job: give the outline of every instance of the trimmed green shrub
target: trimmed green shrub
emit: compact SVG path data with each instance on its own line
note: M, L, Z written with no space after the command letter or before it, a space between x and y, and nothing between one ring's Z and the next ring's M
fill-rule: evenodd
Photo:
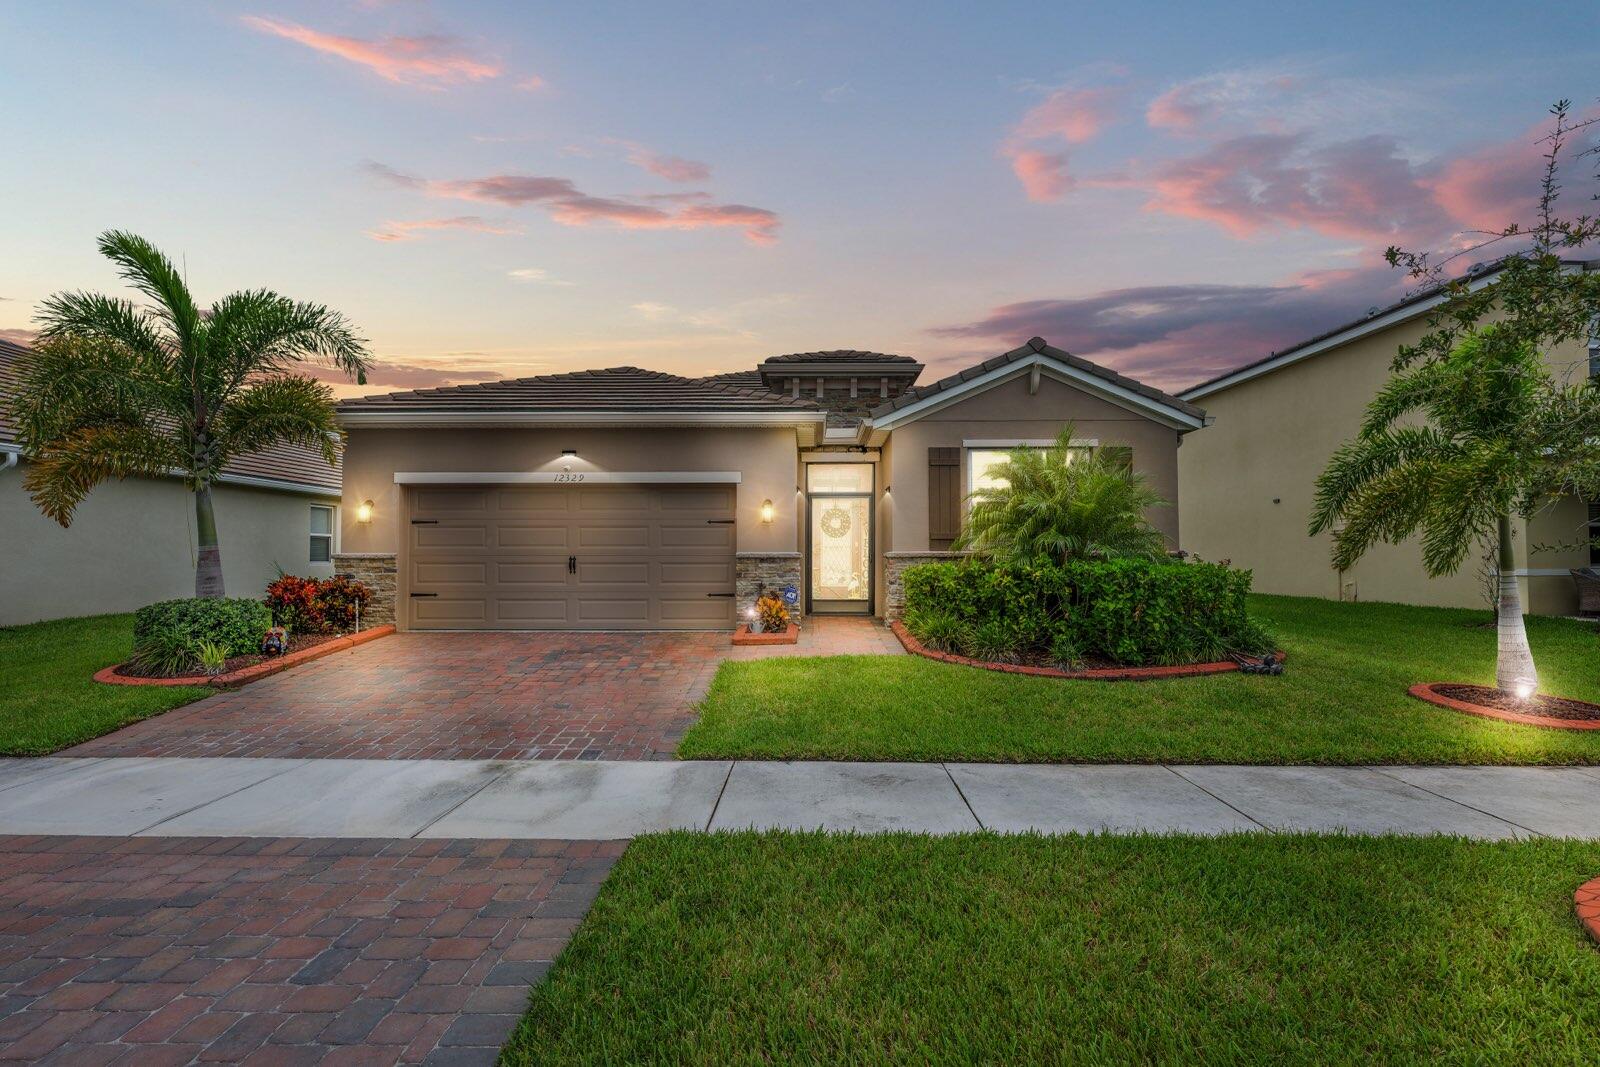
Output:
M1053 634L1049 648L1049 653L1052 663L1064 670L1076 669L1083 656L1069 627L1061 627Z
M157 631L135 644L130 662L140 670L159 677L170 677L192 673L198 662L198 645L184 635L175 631Z
M1246 605L1251 573L1216 564L1128 559L1085 561L1028 566L974 560L925 564L907 570L904 580L908 616L948 616L972 629L993 622L1011 631L1013 653L1056 653L1057 647L1074 650L1078 657L1131 665L1183 664L1221 659L1230 652L1253 654L1271 650L1271 635L1249 618Z
M904 620L908 630L925 646L936 651L951 653L960 653L966 648L969 626L948 611L929 610L908 612Z
M971 658L994 662L1014 662L1018 660L1021 649L1017 634L1002 618L989 618L978 622L968 630L963 652Z
M243 598L188 598L159 602L139 609L134 618L134 647L142 647L159 638L181 640L193 651L201 641L211 641L225 648L228 656L245 655L257 651L262 636L272 624L271 612L262 601Z

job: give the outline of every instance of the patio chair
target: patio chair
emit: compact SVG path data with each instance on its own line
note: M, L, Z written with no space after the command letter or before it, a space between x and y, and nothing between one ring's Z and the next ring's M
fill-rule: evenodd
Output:
M1579 611L1583 614L1600 614L1600 571L1593 567L1581 569L1574 569L1570 571L1576 586L1579 598Z

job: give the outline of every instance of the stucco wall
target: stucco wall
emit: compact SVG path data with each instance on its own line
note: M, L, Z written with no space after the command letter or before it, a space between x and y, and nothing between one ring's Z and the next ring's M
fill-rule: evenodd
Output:
M1178 454L1183 547L1209 560L1226 559L1254 571L1256 590L1271 593L1471 607L1485 604L1473 561L1452 576L1428 579L1417 544L1377 545L1342 577L1330 565L1331 536L1306 534L1316 479L1335 450L1358 431L1364 408L1387 379L1399 344L1413 342L1427 329L1422 318L1387 329L1197 400L1215 422L1188 436ZM1572 595L1568 578L1548 576L1526 579L1524 593L1533 611L1559 613ZM1550 542L1559 516L1536 519L1532 536L1519 528L1517 544L1518 568L1528 568L1528 543ZM1564 377L1587 353L1560 352L1551 360ZM1565 559L1535 552L1532 568L1557 568Z
M349 430L344 457L343 549L347 552L401 552L408 503L394 479L396 472L519 472L558 471L569 465L573 472L739 471L743 477L736 494L736 539L739 552L799 551L796 485L796 433L790 428L738 428L428 429L382 429L359 427ZM368 498L375 504L370 524L356 522L356 506ZM776 512L771 524L761 522L760 507L769 498ZM577 457L562 457L563 449L576 449Z
M964 440L1053 439L1067 422L1073 422L1075 438L1097 440L1100 444L1131 446L1134 466L1171 505L1152 510L1149 519L1175 547L1179 537L1178 486L1179 432L1048 376L1042 376L1037 393L1029 395L1025 374L891 430L892 450L886 457L896 517L884 545L889 551L924 551L928 549L928 447L961 447ZM963 495L969 491L967 466L963 459L962 474Z
M25 463L0 472L0 542L6 557L0 564L0 626L48 619L132 610L154 601L194 595L193 499L178 481L132 480L102 484L80 505L71 527L65 530L39 513L21 486ZM335 499L233 486L218 486L213 493L227 590L230 596L258 596L275 574L275 564L292 573L324 577L332 575L332 565L309 563L309 504L337 504Z

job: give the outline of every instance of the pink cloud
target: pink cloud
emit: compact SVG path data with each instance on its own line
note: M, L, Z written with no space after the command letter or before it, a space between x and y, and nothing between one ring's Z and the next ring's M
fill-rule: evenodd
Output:
M1095 137L1112 119L1116 95L1111 89L1057 89L1023 114L1001 145L1000 154L1010 160L1012 169L1030 200L1040 202L1058 201L1075 183L1068 172L1069 159L1065 152L1047 150L1044 146L1056 144L1079 145Z
M398 242L416 240L422 232L442 230L463 230L495 235L517 235L523 231L490 223L478 216L454 216L456 217L415 220L386 221L380 229L368 231L367 236L380 242Z
M1539 181L1548 145L1542 142L1549 131L1547 124L1541 123L1517 138L1481 149L1446 163L1428 183L1433 195L1442 208L1468 228L1480 230L1499 230L1512 221L1527 223L1533 219L1540 194Z
M575 227L605 222L625 229L672 229L685 230L726 227L739 228L750 242L767 246L776 242L781 219L774 211L744 205L710 203L702 193L657 194L651 197L626 198L593 196L580 191L569 179L529 175L500 175L463 179L426 179L408 175L380 163L368 163L368 171L392 183L423 192L429 196L491 202L513 206L535 204L545 207L554 221Z
M504 70L498 61L473 56L457 39L441 35L391 36L370 40L327 33L288 21L267 17L247 15L240 19L252 29L293 41L319 52L337 57L364 67L389 81L435 89L500 77Z
M1074 183L1067 171L1067 156L1063 153L1050 153L1027 149L1017 149L1010 153L1013 172L1022 184L1029 199L1036 202L1058 201Z
M710 180L711 170L707 164L673 155L661 154L639 145L629 144L628 162L659 177L676 182L694 182Z
M1013 129L1012 138L1019 141L1033 141L1058 138L1070 144L1080 144L1096 136L1113 120L1116 95L1112 90L1101 88L1084 89L1057 89L1026 112Z
M537 75L531 75L518 81L514 87L523 91L536 91L544 89L547 84L544 78Z
M1200 98L1193 83L1185 83L1171 89L1154 99L1148 106L1146 112L1146 122L1153 127L1185 131L1191 130L1215 112L1214 102Z

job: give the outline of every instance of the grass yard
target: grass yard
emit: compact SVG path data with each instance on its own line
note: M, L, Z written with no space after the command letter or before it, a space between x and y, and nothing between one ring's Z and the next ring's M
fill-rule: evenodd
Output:
M95 670L125 660L131 652L133 615L123 614L74 618L0 629L0 755L38 755L57 751L210 694L212 690L196 687L142 687L102 685L91 680Z
M1309 598L1256 596L1251 609L1274 627L1290 657L1282 677L1221 676L1134 683L1064 681L1003 674L912 657L775 658L722 664L696 722L679 746L679 758L1131 762L1564 764L1600 762L1600 731L1571 732L1497 722L1434 707L1406 695L1409 685L1429 680L1493 684L1495 632L1483 612L1374 603L1344 604ZM1600 703L1600 631L1592 624L1532 617L1527 623L1544 691Z
M638 838L623 856L574 939L539 986L504 1058L510 1063L1263 1062L1337 1063L1418 1062L1592 1064L1600 1039L1600 951L1580 932L1570 902L1574 887L1600 871L1600 843L1270 835L1210 839L1167 837L852 837L749 833Z

